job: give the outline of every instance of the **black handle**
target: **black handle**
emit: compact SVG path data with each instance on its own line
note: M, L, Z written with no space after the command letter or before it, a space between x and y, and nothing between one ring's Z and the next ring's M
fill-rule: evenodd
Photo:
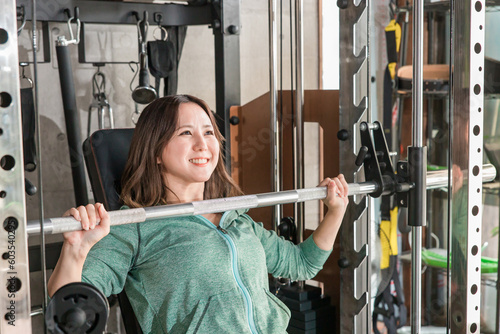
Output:
M368 157L368 147L366 146L362 146L359 151L357 157L355 161L355 165L357 166L361 166L366 158Z

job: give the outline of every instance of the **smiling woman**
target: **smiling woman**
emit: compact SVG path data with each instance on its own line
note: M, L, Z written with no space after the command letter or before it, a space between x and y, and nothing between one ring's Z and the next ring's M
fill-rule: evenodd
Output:
M206 112L198 105L194 103L184 103L179 106L179 114L177 124L177 128L172 137L164 149L160 157L157 158L157 164L161 167L164 178L164 183L168 189L167 199L167 203L188 202L204 199L199 197L203 195L204 185L210 178L218 162L219 154L219 144L214 134L214 129Z
M51 295L60 287L68 283L82 281L94 285L107 296L125 291L143 331L147 333L285 333L291 313L278 298L269 292L268 274L298 280L310 279L317 274L330 254L348 202L348 187L343 175L323 180L319 186L327 186L327 197L323 200L329 211L311 237L297 245L278 237L275 232L264 229L262 223L256 223L243 209L192 216L163 218L144 224L132 224L110 227L109 216L102 205L73 208L64 213L80 220L84 231L67 232L61 256L49 282L49 291ZM242 193L227 172L220 151L223 139L216 126L213 114L203 101L187 94L156 99L142 112L133 136L129 156L122 180L122 200L126 207L139 207L234 196Z
M185 191L189 192L198 199L208 199L240 195L241 191L225 170L222 157L219 153L222 146L223 138L217 127L213 114L205 102L195 97L187 95L176 95L155 100L143 111L135 129L129 154L129 158L122 177L122 197L123 203L130 207L139 207L177 203L186 196ZM202 187L194 193L192 188L185 190L186 182L195 182L194 187ZM197 165L188 159L201 159L209 159L207 167L197 161ZM202 181L194 181L202 177ZM192 179L186 180L187 176Z

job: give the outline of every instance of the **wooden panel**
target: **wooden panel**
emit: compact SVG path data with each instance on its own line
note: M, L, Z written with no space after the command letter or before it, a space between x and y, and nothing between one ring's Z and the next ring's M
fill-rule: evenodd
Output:
M230 130L230 145L232 152L240 152L240 128L239 124L234 124L236 125L231 125ZM240 185L241 183L239 171L240 171L240 163L239 159L240 155L238 154L232 154L230 158L231 160L231 175L235 182ZM236 117L241 121L241 114L242 106L231 106L230 109L230 118Z
M240 147L232 150L232 172L237 174L238 181L244 192L248 194L262 193L271 191L271 163L270 150L271 134L269 115L269 94L265 94L241 107L238 112L240 120L240 124L231 127L231 133L232 147ZM338 141L336 137L338 130L338 91L328 90L307 90L304 97L304 122L318 122L322 128L324 141L323 145L324 176L334 176L338 174ZM281 116L282 124L280 130L283 142L282 151L282 190L293 189L293 164L292 121L293 115L291 111L292 99L290 91L284 91L282 96L284 102ZM271 208L260 208L251 210L252 217L258 221L262 221L267 228L271 228L271 222L272 212ZM291 216L292 212L291 205L285 207L285 214Z

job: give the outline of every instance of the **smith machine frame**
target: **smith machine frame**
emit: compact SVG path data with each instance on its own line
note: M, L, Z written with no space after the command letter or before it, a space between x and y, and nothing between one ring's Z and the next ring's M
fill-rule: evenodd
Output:
M457 287L449 297L449 320L451 333L480 333L480 298L481 230L482 172L483 124L483 108L485 0L450 1L453 44L451 50L453 72L450 93L451 112L450 123L454 124L449 159L450 166L458 162L464 171L467 208L465 226L457 227L457 217L451 217L452 238L455 246L451 256L451 274L448 285ZM368 88L365 93L362 88L369 80L369 42L370 22L365 22L369 19L370 1L360 0L356 6L353 0L336 1L340 9L340 116L339 129L347 129L348 138L340 144L340 171L345 175L348 182L356 182L363 176L360 167L354 164L356 154L361 146L357 134L361 121L369 120L368 107ZM340 235L341 249L341 333L371 333L370 278L370 258L368 241L370 237L367 197L362 195L354 198L350 203ZM413 117L413 143L409 150L409 166L421 168L412 180L417 186L415 190L410 191L409 220L412 231L412 297L411 320L412 334L421 333L421 264L422 226L426 225L424 216L426 199L425 184L426 149L422 142L423 58L423 22L424 0L413 0L413 80L412 95ZM455 192L450 190L448 212L455 211L460 204ZM358 52L353 46L362 44Z
M435 182L440 187L450 186L450 173L425 174L425 149L422 145L422 52L414 54L413 116L414 132L408 165L398 164L398 171L408 166L409 174L395 176L380 125L365 122L368 93L356 106L354 97L363 80L367 81L367 71L359 71L368 58L368 44L356 55L352 47L361 38L355 34L369 32L358 32L353 29L365 10L369 10L368 2L364 0L356 6L350 1L341 2L341 58L346 66L341 66L340 127L349 131L348 139L341 144L341 169L350 183L352 199L341 236L343 267L342 274L341 333L364 333L370 330L369 281L369 265L367 217L367 194L380 195L398 192L401 201L410 203L410 211L424 212L425 208L416 206L418 202L425 203L425 189ZM467 0L454 5L452 9L452 22L463 22L454 28L453 62L455 74L451 92L453 116L461 120L463 126L454 127L453 137L454 143L450 154L451 162L458 161L463 154L467 155L461 166L466 176L463 187L467 192L467 228L453 232L463 253L453 252L451 280L459 288L450 296L455 302L450 303L451 327L453 333L479 333L480 250L481 202L482 182L494 178L494 167L482 164L482 138L481 134L483 101L484 2ZM0 172L0 218L4 225L0 232L0 248L3 252L0 264L0 279L7 283L5 291L0 294L0 307L7 311L0 324L1 333L18 332L31 333L27 235L40 233L40 225L26 222L21 147L22 140L20 112L15 1L3 0L0 16L0 65L2 69L0 80L0 153L2 162ZM324 198L326 189L316 188L183 204L179 206L148 209L113 214L112 221L117 224L137 222L166 216L196 214L238 208L272 205ZM420 333L420 265L421 229L425 224L420 213L418 221L410 221L413 230L412 273L412 333ZM414 1L414 50L422 50L423 1ZM70 218L44 220L44 233L58 233L79 227ZM218 41L216 31L216 46L233 47L238 41L224 41L225 32L230 30L237 34L240 24L235 20L232 28L222 21L217 25L211 22L221 35ZM226 116L227 106L240 101L228 101L230 97L238 98L224 91L233 87L225 81L222 95L217 84L217 110ZM365 183L354 183L362 179L360 165L364 165ZM82 14L85 1L74 1L72 5L79 6ZM356 158L355 153L361 146L364 153ZM353 224L358 224L360 233L355 234ZM452 195L449 205L454 205L456 198ZM222 64L225 69L228 59L223 59ZM468 131L466 137L461 129ZM240 10L230 5L229 9ZM93 7L100 2L92 2ZM48 14L41 10L41 15Z

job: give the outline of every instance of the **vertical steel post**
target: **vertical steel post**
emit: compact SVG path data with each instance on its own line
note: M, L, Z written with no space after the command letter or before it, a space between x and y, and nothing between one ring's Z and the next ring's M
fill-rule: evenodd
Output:
M451 333L480 333L481 255L482 207L482 169L483 151L484 75L485 0L480 0L452 1L452 79L451 94L452 103L451 107L453 128L451 146L451 162L453 166L451 173L451 213L451 283L450 287L451 293L449 301Z
M304 187L304 142L303 131L304 127L303 120L304 95L303 80L303 0L295 0L295 14L296 18L295 22L296 54L296 75L295 108L294 140L293 144L294 148L294 188L299 189ZM303 242L304 224L304 203L296 203L294 206L294 212L297 228L297 243Z
M41 281L43 287L42 294L42 314L45 314L46 307L48 303L47 276L46 267L46 256L45 237L43 232L44 209L43 184L41 154L42 156L41 143L40 118L39 107L38 73L37 58L38 47L37 20L36 0L32 0L32 38L33 60L33 80L34 102L34 108L37 128L36 126L37 141L36 139L37 162L38 170L37 168L39 207L39 217L41 234L40 237L40 253ZM44 329L46 332L46 327L44 323ZM48 38L48 36L44 36L44 38Z
M423 8L424 0L415 0L413 10L413 71L412 94L412 117L413 131L412 135L413 145L418 147L423 146L423 36L424 30L423 32L424 10Z
M411 309L410 316L412 334L419 334L421 331L421 288L422 272L421 263L422 241L422 229L426 224L426 189L425 185L427 161L427 148L423 146L423 42L424 0L415 0L413 8L413 70L412 93L412 123L413 127L412 140L412 146L408 148L408 163L410 174L410 181L416 185L409 193L409 199L408 220L411 227L412 235L412 251L411 255L412 259L411 282Z
M0 295L0 333L31 333L30 306L31 308L26 223L26 207L24 191L24 177L22 125L21 116L17 31L16 12L16 0L0 0L0 66L1 70L0 79L0 221L0 252L2 256L0 263L0 280L1 284Z
M369 81L368 75L369 71L362 70L363 66L369 59L368 55L369 45L363 43L369 40L369 24L366 25L366 31L358 24L363 21L362 16L368 18L369 1L361 0L356 6L353 0L337 2L339 9L339 58L340 62L339 129L347 130L349 136L346 140L339 143L339 167L349 184L364 179L363 170L354 164L359 146L358 124L368 118L368 94L363 96L359 104L355 98L355 89ZM339 235L339 240L341 244L341 252L339 262L341 283L340 288L340 333L344 334L359 333L371 333L371 307L369 301L371 288L369 283L370 271L370 258L368 242L370 238L370 231L368 221L368 196L355 196L350 200ZM357 51L354 46L361 43L362 47Z
M271 173L272 191L276 192L281 190L280 177L280 144L279 121L277 115L278 102L277 93L277 41L278 41L276 20L277 14L277 4L275 0L269 0L269 64L270 86L270 128L272 133L270 146L271 156ZM273 228L277 233L278 230L278 226L281 220L281 214L280 205L274 206L274 211L272 224Z

